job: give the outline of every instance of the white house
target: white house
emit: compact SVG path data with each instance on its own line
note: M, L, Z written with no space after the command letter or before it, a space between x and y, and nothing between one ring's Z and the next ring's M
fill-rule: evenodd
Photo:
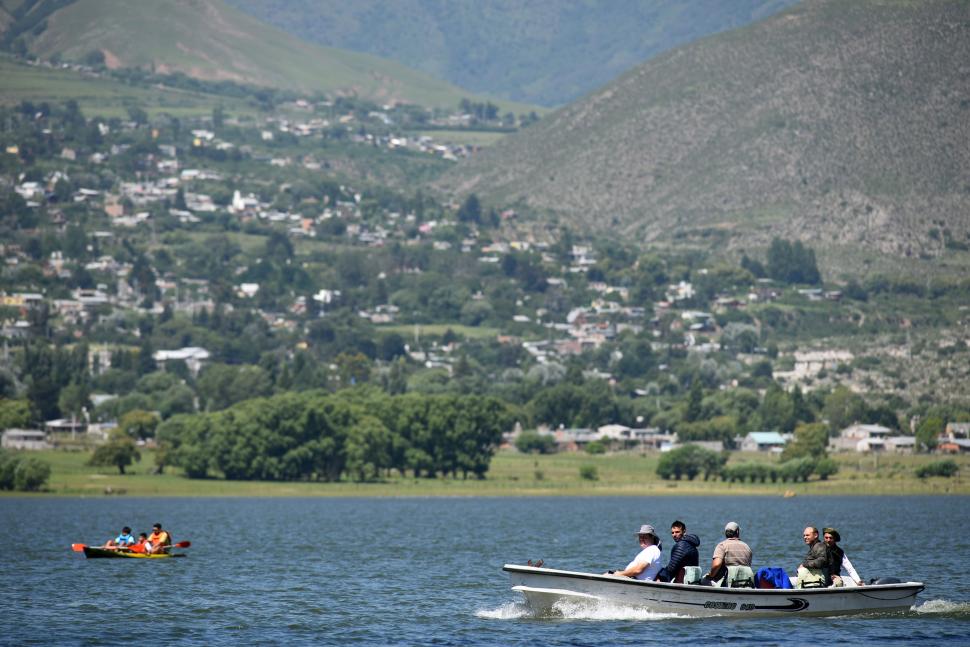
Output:
M782 451L787 442L784 436L778 432L763 432L749 432L742 441L740 447L742 451L778 452Z
M887 448L886 442L891 430L883 426L874 424L854 424L840 431L839 437L830 440L829 447L837 451L855 451L859 452L882 451Z
M181 360L185 362L193 376L198 375L204 363L208 361L210 357L210 353L203 348L197 347L185 347L177 350L161 350L157 351L153 354L153 358L159 365L164 366L166 362L174 360Z
M10 429L3 432L0 441L0 447L6 449L39 450L49 449L53 446L47 441L47 436L44 431L36 430Z

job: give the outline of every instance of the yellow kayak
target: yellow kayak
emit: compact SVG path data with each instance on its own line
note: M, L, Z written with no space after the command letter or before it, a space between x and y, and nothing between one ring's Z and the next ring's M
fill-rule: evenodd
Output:
M83 551L86 558L125 558L148 559L164 559L178 557L184 557L184 554L161 553L149 554L127 550L107 549L87 546L83 546Z

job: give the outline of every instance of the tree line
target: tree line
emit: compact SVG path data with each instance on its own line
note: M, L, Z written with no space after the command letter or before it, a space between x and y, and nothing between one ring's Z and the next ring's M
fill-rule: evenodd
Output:
M344 478L363 482L377 479L395 469L403 475L410 471L416 477L458 476L484 478L503 431L509 428L513 420L509 408L496 398L469 395L389 396L374 390L333 393L319 391L283 394L275 397L250 400L216 413L174 416L157 427L158 464L181 467L189 478L203 478L220 473L230 480L337 481Z

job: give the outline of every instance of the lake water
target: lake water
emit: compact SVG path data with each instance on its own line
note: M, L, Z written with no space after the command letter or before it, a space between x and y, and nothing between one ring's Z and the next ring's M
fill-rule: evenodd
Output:
M965 566L970 553L970 497L827 497L821 498L632 497L628 498L400 499L94 499L0 498L0 644L145 644L155 642L209 645L266 644L544 645L640 645L647 643L744 641L763 643L879 643L970 644L970 577ZM883 616L806 619L708 619L658 618L647 612L596 607L557 619L532 617L511 588L501 565L542 558L552 567L596 572L623 567L638 550L634 532L644 522L665 530L676 517L701 537L702 564L708 559L726 521L737 520L754 552L755 567L775 565L793 569L805 552L800 533L805 525L835 525L842 533L844 548L863 577L891 576L927 582L914 611ZM125 524L144 532L157 520L172 530L176 541L192 540L188 558L168 560L88 560L70 550L71 542L101 543Z

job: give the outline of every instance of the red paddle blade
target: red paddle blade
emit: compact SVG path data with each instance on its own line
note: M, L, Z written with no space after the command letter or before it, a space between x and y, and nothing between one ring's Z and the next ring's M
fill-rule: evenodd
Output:
M82 543L74 543L70 546L74 552L82 552L84 549L86 545Z
M187 548L191 546L191 542L189 541L183 541L173 544L173 547L178 548Z

